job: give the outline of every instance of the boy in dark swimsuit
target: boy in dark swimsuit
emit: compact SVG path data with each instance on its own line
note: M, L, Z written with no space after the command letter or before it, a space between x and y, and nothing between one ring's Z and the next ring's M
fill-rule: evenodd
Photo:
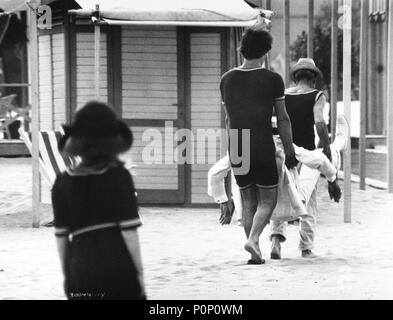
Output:
M243 166L235 161L238 155L232 151L237 149L232 147L236 141L229 140L229 154L236 181L240 189L243 209L243 224L247 239L245 248L251 255L250 264L261 264L265 263L259 248L259 237L270 219L277 202L278 173L275 158L275 147L272 135L272 127L271 120L274 109L276 114L278 129L282 139L286 155L286 163L289 168L295 167L297 163L292 142L292 130L290 120L285 108L284 85L283 80L278 74L262 68L264 57L271 49L273 39L269 32L261 28L248 28L243 35L240 51L244 58L244 62L242 66L231 70L224 74L221 80L220 88L227 116L227 128L231 130L229 137L233 137L232 133L235 129L239 137L243 131L248 129L250 133L250 154L246 155L242 154L243 158L247 157L250 167L247 173L240 173L239 169Z

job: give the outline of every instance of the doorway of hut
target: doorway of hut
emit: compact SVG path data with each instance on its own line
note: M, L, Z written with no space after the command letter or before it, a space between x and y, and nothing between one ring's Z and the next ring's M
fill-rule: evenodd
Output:
M213 204L207 193L207 176L209 168L214 164L211 160L214 153L216 162L220 156L222 147L218 135L215 145L209 144L207 138L203 143L196 141L197 132L214 132L219 133L224 126L224 112L222 108L219 87L221 75L228 70L228 28L140 26L120 27L108 40L115 43L118 38L120 45L118 57L113 57L114 63L120 60L119 73L115 73L115 85L114 92L118 92L120 99L114 102L123 119L132 129L135 141L133 149L124 156L136 166L133 170L135 183L138 190L138 196L140 204L160 204L194 206L208 206ZM179 148L183 159L187 159L187 163L176 163L175 159ZM161 145L155 144L161 140Z

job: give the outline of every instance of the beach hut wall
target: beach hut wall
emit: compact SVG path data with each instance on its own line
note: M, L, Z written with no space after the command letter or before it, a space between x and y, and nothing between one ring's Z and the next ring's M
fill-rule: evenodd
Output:
M137 2L127 1L76 1L72 5L58 0L49 5L60 10L52 10L57 21L63 21L49 30L40 30L39 37L41 69L40 73L41 130L55 130L62 121L70 121L76 109L97 95L95 82L97 78L94 27L90 20L96 4L100 7L100 20L99 91L100 99L110 104L116 112L133 130L135 139L134 148L121 158L136 165L134 178L140 203L166 204L192 206L212 206L212 201L207 194L207 171L213 163L208 161L207 154L212 151L218 160L221 154L221 147L219 143L213 146L194 144L193 150L187 150L187 157L193 156L194 163L203 158L203 164L193 163L177 164L174 157L174 149L179 142L173 141L173 136L179 128L191 129L196 136L196 129L216 130L223 129L224 117L219 89L220 76L235 64L241 26L256 24L262 13L250 7L243 1L231 0L228 7L234 4L239 10L218 9L206 1L195 1L201 10L180 14L175 7L161 1L146 1L145 5L155 3L155 11L148 7L146 11L140 12L138 22L127 23L126 18L135 18L135 12L120 6L129 6ZM159 134L165 146L158 152L156 161L148 163L142 159L149 132ZM42 199L49 202L49 188L43 191ZM116 5L122 9L115 11L111 6ZM62 20L57 15L64 15ZM71 14L66 14L71 9Z

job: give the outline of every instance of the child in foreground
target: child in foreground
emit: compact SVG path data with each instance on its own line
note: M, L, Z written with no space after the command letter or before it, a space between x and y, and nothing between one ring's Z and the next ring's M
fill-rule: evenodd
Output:
M130 149L133 141L132 133L125 123L118 120L115 114L106 104L93 101L88 103L76 113L72 126L64 126L65 135L59 143L59 151L66 157L80 157L80 162L58 176L52 190L52 201L55 219L55 232L64 279L64 288L68 299L145 299L141 259L137 229L141 225L132 177L118 159L118 155Z

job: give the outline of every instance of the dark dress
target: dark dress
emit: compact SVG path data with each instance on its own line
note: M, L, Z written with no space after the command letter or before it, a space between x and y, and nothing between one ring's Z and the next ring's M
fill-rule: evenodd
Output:
M65 288L68 299L144 299L143 290L138 278L137 269L122 237L121 230L128 229L134 229L142 225L139 217L133 182L130 174L120 163L116 163L98 172L91 173L75 172L71 171L60 174L55 181L52 192L52 199L55 221L56 237L68 236L70 240L66 256Z
M229 154L236 181L240 189L246 189L254 185L260 188L273 188L277 187L278 181L278 175L275 154L275 147L272 135L273 130L271 120L275 102L279 100L284 100L284 84L280 75L263 68L247 69L234 68L223 75L220 86L222 98L225 106L230 129L248 129L250 130L250 154L242 154L243 157L249 157L250 170L245 174L237 174L237 167L243 165L244 161L238 164L233 160L234 156L230 150L233 146L230 138L229 145ZM241 137L240 130L238 130L238 134L239 150L241 150Z
M293 141L297 146L302 147L308 150L315 150L316 148L315 144L314 117L314 106L323 93L322 91L314 90L304 93L293 93L287 92L285 100L287 112L290 118L292 127Z

